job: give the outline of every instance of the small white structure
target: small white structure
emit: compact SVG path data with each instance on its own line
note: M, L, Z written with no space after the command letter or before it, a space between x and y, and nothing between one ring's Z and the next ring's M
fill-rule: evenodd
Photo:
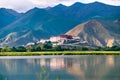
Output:
M80 40L80 37L76 36L78 37L73 37L74 40Z
M83 43L84 44L89 42L87 41L82 41L79 43Z
M48 39L42 39L37 43L41 43L44 44L46 42L51 41Z
M26 46L31 46L36 44L33 42L29 42L29 44L28 42Z

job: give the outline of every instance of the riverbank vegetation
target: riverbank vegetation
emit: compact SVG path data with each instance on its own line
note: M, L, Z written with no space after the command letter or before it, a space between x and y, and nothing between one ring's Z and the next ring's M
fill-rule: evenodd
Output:
M120 55L120 51L45 51L43 52L0 52L0 56L33 56L46 55Z
M23 46L16 47L12 47L12 48L7 46L7 47L0 48L0 52L39 52L43 51L41 52L46 51L120 51L120 46L105 47L93 47L95 48L91 47L83 47L85 46L78 47L72 46L74 47L66 47L58 46L52 47L52 44L50 43L45 43L47 44L39 45L38 44L25 47Z
M38 44L25 47L24 46L14 47L11 48L7 46L8 47L0 48L0 56L27 56L42 55L120 55L120 46L107 47L101 48L103 47L94 47L96 48L87 47L81 46L83 47L64 47L60 46L52 47L52 44L48 42L48 43L42 45L38 45Z

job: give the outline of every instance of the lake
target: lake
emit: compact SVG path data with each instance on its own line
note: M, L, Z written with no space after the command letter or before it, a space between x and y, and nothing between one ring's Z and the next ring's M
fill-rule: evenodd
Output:
M0 57L0 80L120 80L120 56L106 55L99 56L95 55L83 55L77 56L79 55L71 56L65 56L61 55L63 56L30 56L26 57L21 56L17 57Z

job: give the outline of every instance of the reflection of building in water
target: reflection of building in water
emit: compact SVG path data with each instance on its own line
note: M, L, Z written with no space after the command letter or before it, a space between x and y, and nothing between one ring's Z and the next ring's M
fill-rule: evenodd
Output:
M70 73L80 77L84 77L84 73L81 69L79 64L74 63L71 67L67 68L67 71Z
M50 67L52 70L59 69L64 69L65 67L64 58L52 58L50 61Z
M30 64L34 64L35 62L35 60L33 59L27 59L26 62Z
M46 66L46 62L45 59L40 59L40 64L41 68L42 66Z
M85 56L84 58L84 56L82 57L66 58L54 58L46 59L44 58L37 60L37 65L39 65L38 69L39 67L40 69L40 65L41 67L43 66L51 68L49 69L52 70L63 70L70 74L71 74L83 80L101 80L102 77L108 74L109 71L113 68L115 63L114 62L114 56L88 56L90 57ZM31 59L26 61L31 65L36 64L35 62L36 61ZM36 68L35 66L34 68Z
M113 66L114 66L114 56L110 55L112 56L107 56L106 59L106 65Z
M81 66L85 66L84 65L83 63L85 62L83 60L75 59L68 59L70 60L66 61L66 70L67 72L76 76L78 76L82 78L84 77L84 72L81 68ZM81 64L82 64L83 65L81 65Z

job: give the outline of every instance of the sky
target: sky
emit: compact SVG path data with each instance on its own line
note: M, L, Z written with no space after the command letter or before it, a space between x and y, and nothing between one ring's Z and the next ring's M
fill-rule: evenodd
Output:
M54 6L61 3L62 4L66 5L67 6L71 5L76 2L89 3L97 1L108 4L118 6L120 6L120 0L0 0L0 8L6 8L13 9L19 12L26 12L26 11L35 7L44 8L49 6L53 7Z

